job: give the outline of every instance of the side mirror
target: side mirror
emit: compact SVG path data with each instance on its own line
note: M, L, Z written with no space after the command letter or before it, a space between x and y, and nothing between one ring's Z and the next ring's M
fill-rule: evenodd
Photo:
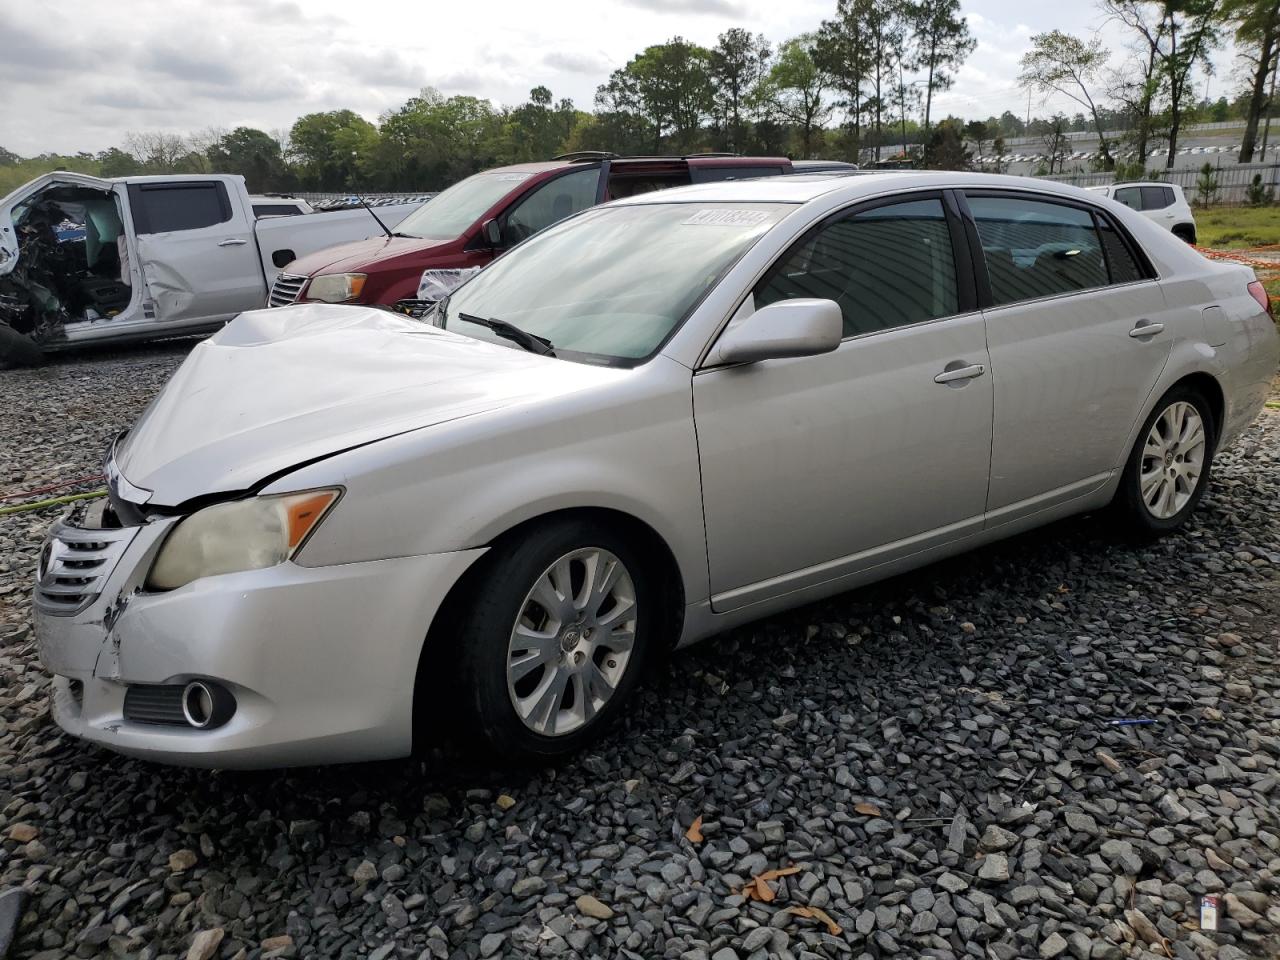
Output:
M832 300L804 298L779 301L761 308L724 333L710 355L712 363L751 363L771 359L808 356L831 352L840 345L843 335L843 317L839 305Z
M489 246L496 249L502 246L502 231L501 226L496 219L489 219L482 224L482 235Z

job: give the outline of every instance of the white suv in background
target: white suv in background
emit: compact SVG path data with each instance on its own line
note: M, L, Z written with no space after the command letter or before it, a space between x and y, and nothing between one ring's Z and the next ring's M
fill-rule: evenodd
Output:
M1190 244L1196 244L1196 226L1193 214L1181 186L1162 182L1126 182L1089 188L1136 210Z

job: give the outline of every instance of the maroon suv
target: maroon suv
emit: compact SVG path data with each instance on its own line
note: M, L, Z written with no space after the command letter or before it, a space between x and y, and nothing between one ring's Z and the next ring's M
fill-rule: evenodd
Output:
M689 184L791 173L789 159L716 155L622 158L600 153L578 153L551 161L506 166L470 176L434 197L398 224L393 234L336 246L295 260L277 277L270 294L271 307L303 302L384 304L419 303L451 288L465 273L488 263L503 250L577 212L606 201L650 191Z

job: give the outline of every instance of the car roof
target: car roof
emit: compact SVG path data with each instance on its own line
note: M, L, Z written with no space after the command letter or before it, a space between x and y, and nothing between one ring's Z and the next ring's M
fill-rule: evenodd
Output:
M714 202L805 203L833 193L843 194L841 199L852 200L898 190L960 188L1002 188L1036 192L1078 199L1083 198L1096 202L1096 196L1078 187L1044 179L1005 175L948 171L900 171L819 173L725 181L673 188L614 201L615 205L655 203Z

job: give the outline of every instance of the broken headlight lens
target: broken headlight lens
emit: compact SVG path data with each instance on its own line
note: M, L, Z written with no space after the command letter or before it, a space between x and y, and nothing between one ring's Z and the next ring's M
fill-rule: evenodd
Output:
M322 275L312 278L305 292L305 299L330 303L340 303L357 299L362 292L366 279L366 275L357 273L345 273L341 274Z
M286 495L261 497L209 506L183 519L167 537L148 575L147 588L157 590L175 589L200 578L274 566L289 560L340 496L339 489L326 489Z

